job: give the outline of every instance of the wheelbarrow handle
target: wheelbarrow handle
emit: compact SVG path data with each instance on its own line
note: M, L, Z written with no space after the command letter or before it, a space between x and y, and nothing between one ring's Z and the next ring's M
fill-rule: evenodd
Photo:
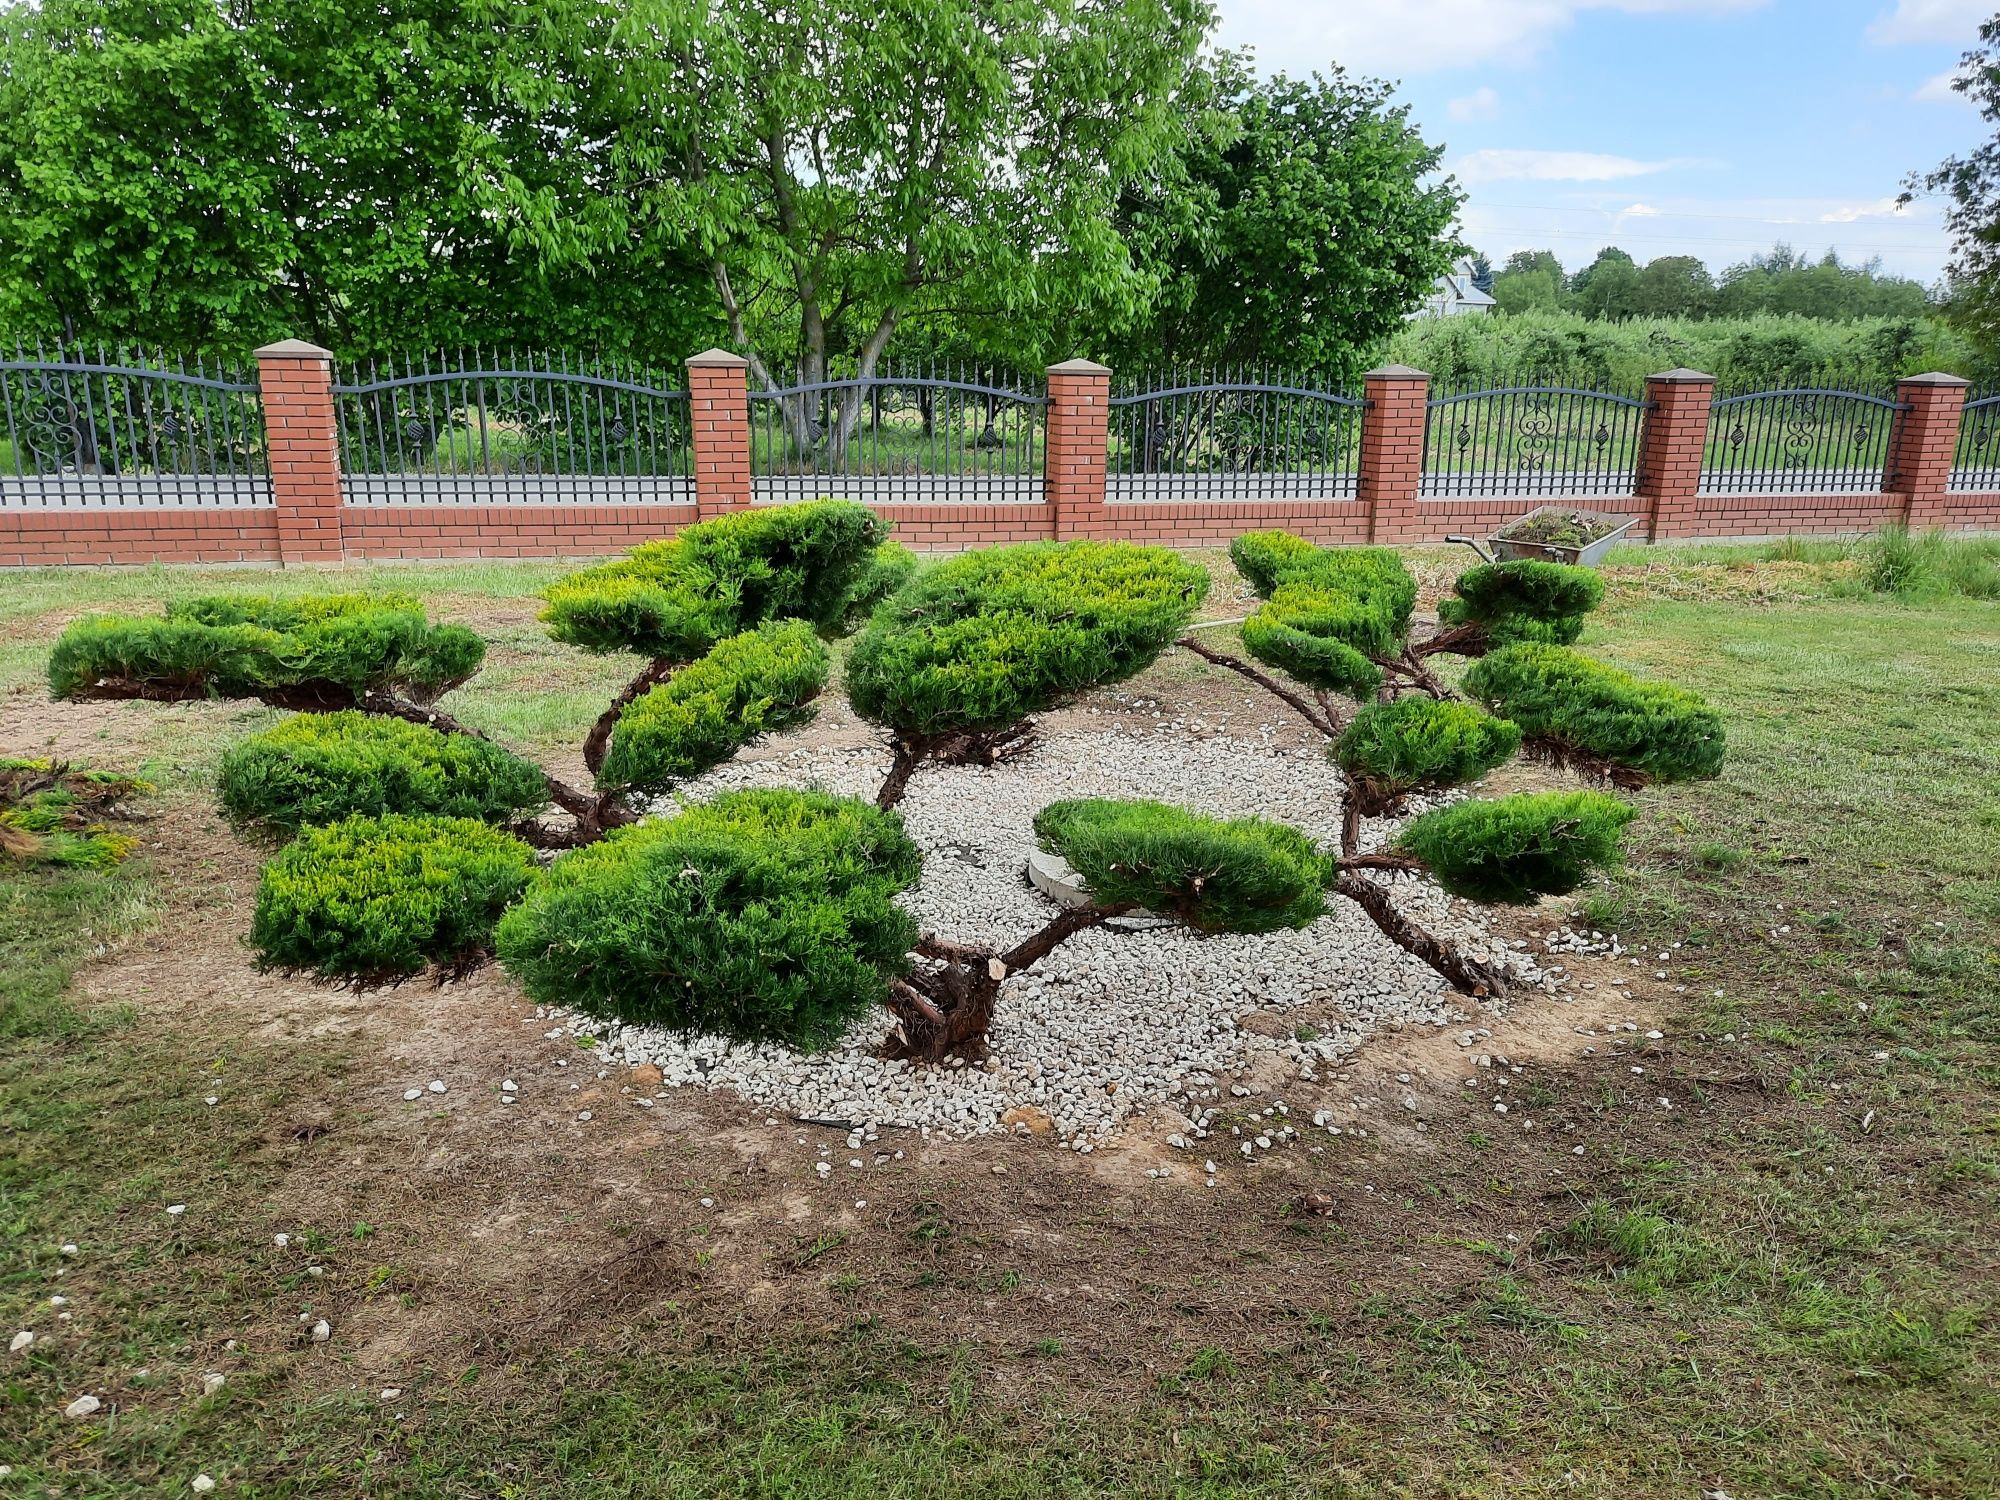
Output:
M1476 540L1469 536L1453 534L1447 536L1445 540L1450 543L1462 544L1471 548L1486 563L1491 564L1494 560L1493 556Z

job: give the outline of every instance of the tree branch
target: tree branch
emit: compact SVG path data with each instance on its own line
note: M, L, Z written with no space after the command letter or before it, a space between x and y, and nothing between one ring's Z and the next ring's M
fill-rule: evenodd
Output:
M1269 692L1293 708L1316 730L1329 739L1339 738L1340 726L1329 716L1324 716L1308 701L1259 669L1236 657L1208 648L1191 634L1177 640L1176 644L1212 663L1236 672Z
M1464 953L1455 945L1418 926L1397 910L1385 888L1357 874L1343 872L1337 876L1334 890L1359 904L1388 939L1429 965L1455 988L1470 996L1504 999L1508 991L1506 975L1495 967Z
M595 722L585 738L582 751L584 762L594 776L599 772L608 753L613 730L626 708L642 694L670 678L677 669L675 664L663 659L654 659L620 692Z

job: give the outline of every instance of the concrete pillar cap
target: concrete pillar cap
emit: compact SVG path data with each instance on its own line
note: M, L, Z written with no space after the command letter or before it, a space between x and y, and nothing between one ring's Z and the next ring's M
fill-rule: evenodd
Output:
M1080 357L1047 366L1045 374L1098 374L1109 375L1111 372L1108 366Z
M1710 374L1683 367L1652 374L1647 377L1648 383L1678 384L1683 383L1715 383L1715 377Z
M1929 372L1901 378L1897 384L1942 387L1969 387L1972 383L1965 378L1942 372Z
M1367 379L1426 380L1431 378L1428 372L1406 365L1393 364L1368 370L1362 378Z
M686 364L691 367L747 368L749 362L745 357L720 348L710 348L687 359Z
M332 359L331 351L303 340L288 339L263 346L255 350L255 356L259 359L297 358L306 359Z

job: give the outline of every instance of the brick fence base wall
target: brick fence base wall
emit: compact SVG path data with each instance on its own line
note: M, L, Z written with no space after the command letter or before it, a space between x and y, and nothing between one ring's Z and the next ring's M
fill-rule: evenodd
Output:
M600 506L345 506L341 518L346 560L591 557L617 554L647 540L671 535L698 517L694 504ZM0 513L0 567L174 563L278 563L283 561L277 513L271 508L190 509ZM1164 504L1114 503L1106 507L1110 537L1180 547L1221 547L1246 530L1280 528L1326 545L1367 543L1369 518L1359 501L1318 501ZM1812 496L1700 495L1691 533L1673 540L1866 532L1903 516L1904 498L1896 494L1850 493ZM878 506L899 540L916 550L938 552L1050 538L1054 533L1048 508L1022 505ZM1419 501L1402 526L1376 540L1387 545L1437 541L1456 533L1483 537L1541 501L1483 496L1476 499ZM1923 520L1959 530L2000 533L2000 493L1953 493Z

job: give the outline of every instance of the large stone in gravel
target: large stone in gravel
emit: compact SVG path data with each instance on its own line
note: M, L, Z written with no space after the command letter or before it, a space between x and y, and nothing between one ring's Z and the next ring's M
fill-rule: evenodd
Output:
M1080 907L1090 903L1091 896L1080 874L1058 855L1038 849L1030 853L1027 860L1027 874L1031 883L1055 900L1068 907Z

